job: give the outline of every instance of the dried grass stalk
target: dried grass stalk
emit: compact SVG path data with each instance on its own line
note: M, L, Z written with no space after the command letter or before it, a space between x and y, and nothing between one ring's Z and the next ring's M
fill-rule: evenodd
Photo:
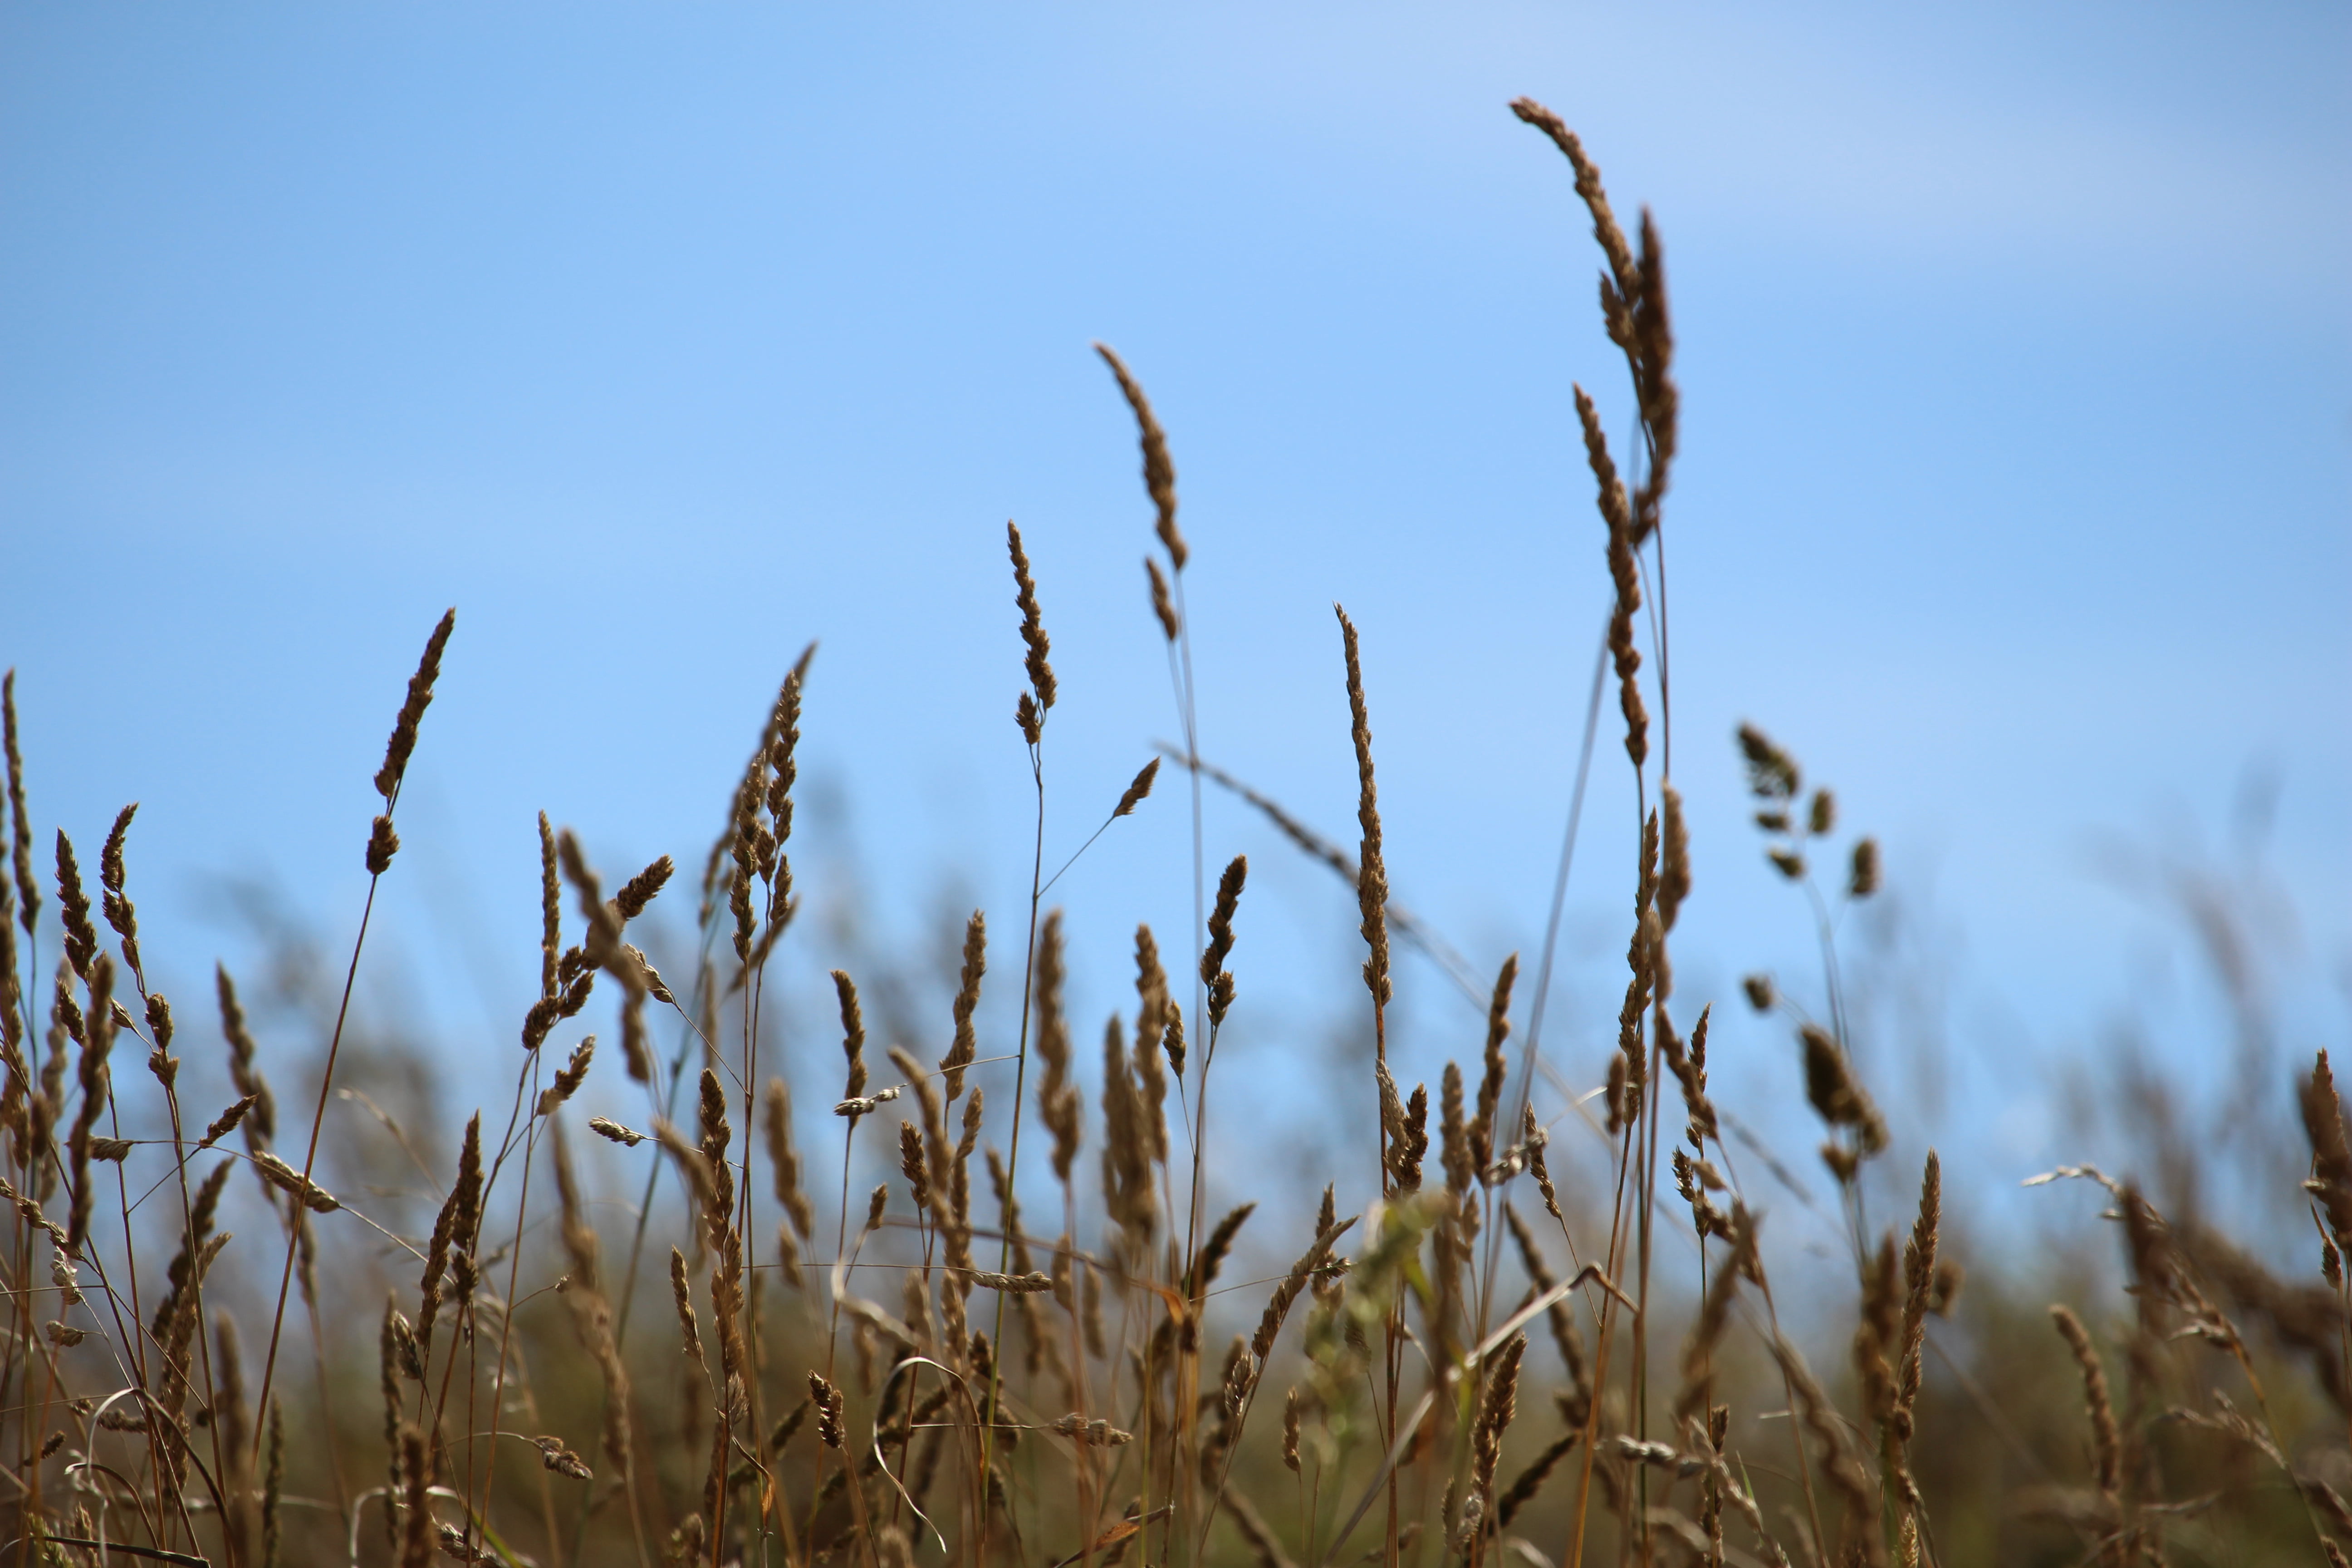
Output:
M1177 506L1175 474L1164 435L1143 390L1118 355L1107 345L1097 342L1094 346L1112 372L1135 416L1139 433L1145 485L1156 509L1155 532L1169 553L1173 567L1180 572L1187 565L1190 552L1176 524ZM1168 635L1171 641L1176 634L1171 623ZM1172 616L1164 617L1164 622L1172 623Z
M976 1058L976 1029L973 1022L986 966L986 929L984 914L976 909L966 922L958 988L951 1010L954 1031L950 1049L938 1065L944 1075L944 1093L950 1105L962 1094L965 1072ZM845 1002L845 1024L856 1004L853 991Z
M1358 816L1361 835L1357 873L1360 932L1369 948L1363 976L1378 1013L1391 1001L1390 958L1386 917L1387 888L1370 725L1361 671L1358 632L1342 607L1334 605L1341 627L1353 745L1356 752L1359 781ZM1376 1029L1376 1050L1385 1058L1385 1029Z

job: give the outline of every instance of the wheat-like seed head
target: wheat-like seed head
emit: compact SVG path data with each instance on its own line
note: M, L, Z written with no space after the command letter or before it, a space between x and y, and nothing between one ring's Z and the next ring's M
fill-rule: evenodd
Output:
M415 673L411 677L405 696L388 742L384 760L374 778L373 784L389 807L395 804L416 740L421 717L431 703L444 650L454 627L455 607L446 612L428 639Z
M1475 1116L1467 1129L1467 1146L1473 1172L1482 1173L1493 1163L1495 1122L1509 1069L1503 1047L1509 1036L1508 1009L1517 971L1517 952L1508 955L1499 971L1489 1003L1482 1075Z
M1181 629L1181 622L1171 598L1169 584L1155 560L1147 556L1144 562L1150 588L1152 609L1168 643L1174 645Z
M1063 1003L1065 977L1061 910L1049 911L1040 929L1035 970L1036 1049L1045 1069L1037 1092L1039 1114L1054 1138L1053 1163L1057 1180L1067 1182L1080 1144L1082 1102L1079 1090L1070 1078L1071 1045Z
M1118 354L1107 345L1097 342L1093 347L1111 369L1139 426L1145 485L1156 509L1155 530L1175 569L1181 572L1188 563L1189 550L1176 524L1177 508L1174 469L1168 452L1165 436L1140 385ZM1171 615L1162 617L1171 641L1175 636Z
M986 966L986 926L983 913L975 909L966 924L958 988L951 1010L954 1031L950 1047L939 1065L945 1077L944 1094L950 1104L962 1094L965 1072L976 1057L976 1029L973 1022Z
M775 1194L803 1241L810 1237L814 1225L814 1205L801 1185L800 1164L792 1142L792 1109L789 1089L781 1078L771 1077L766 1087L764 1103L764 1131L773 1177Z
M11 668L0 680L0 733L4 733L9 808L12 826L12 867L17 902L16 916L27 939L35 935L41 898L31 863L31 833L25 787L15 689L16 671Z
M2085 1408L2092 1426L2096 1480L2101 1492L2112 1500L2119 1491L2122 1476L2122 1445L2110 1398L2105 1372L2087 1330L2072 1309L2055 1303L2049 1309L2054 1325L2074 1355L2084 1384Z
M1207 1006L1212 1034L1221 1026L1234 996L1234 983L1224 963L1234 943L1233 922L1248 872L1247 856L1237 856L1230 862L1221 877L1208 926L1208 942L1200 963L1200 974L1207 994Z
M1021 633L1025 646L1024 668L1031 685L1022 696L1018 717L1025 739L1033 746L1038 743L1045 713L1053 708L1058 689L1049 659L1050 639L1045 628L1030 564L1018 527L1008 521L1007 541L1016 584L1016 606L1022 613Z
M1361 671L1358 631L1342 607L1334 605L1342 630L1345 668L1359 780L1358 816L1361 834L1358 875L1360 930L1369 950L1363 976L1378 1011L1391 1000L1390 959L1386 915L1388 895L1369 719ZM1384 1036L1379 1047L1384 1054Z

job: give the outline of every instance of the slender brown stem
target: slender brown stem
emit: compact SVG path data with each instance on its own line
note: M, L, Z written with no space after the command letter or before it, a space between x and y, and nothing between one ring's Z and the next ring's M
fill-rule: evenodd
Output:
M202 1274L194 1268L195 1243L192 1205L186 1181L186 1163L191 1155L185 1145L182 1110L173 1080L164 1079L165 1099L172 1125L174 1171L183 1213L184 1236L190 1251L191 1270L189 1287L193 1294L197 1323L205 1322ZM211 1364L209 1335L196 1334L204 1375L205 1403L209 1410L216 1397ZM224 1470L218 1424L206 1422L215 1470ZM157 1456L152 1459L160 1489L167 1469ZM168 1353L163 1355L166 1375L171 1374ZM151 1422L151 1455L155 1451L152 1436L155 1424ZM5 1379L0 1379L0 1396L5 1396ZM128 1217L125 1214L125 1231L128 1236ZM158 1545L169 1544L159 1539Z
M1007 1192L1017 1194L1019 1144L1025 1101L1025 1072L1034 999L1037 924L1042 893L1042 863L1045 805L1041 741L1029 746L1036 803L1032 887L1024 954L1022 1009L1016 1049L1016 1082L1006 1164ZM980 1448L977 1562L985 1563L990 1516L987 1500L1001 1391L1005 1293L998 1290L990 1342L998 1351L992 1355ZM999 1273L1009 1266L1012 1235L1009 1227L1000 1242Z
M372 875L362 918L350 959L320 1084L301 1173L305 1189L311 1184L318 1147L355 981L356 970L363 948L382 872ZM267 1410L285 1312L299 1247L299 1222L289 1228L289 1237L273 1314L273 1320L257 1408ZM253 1458L258 1460L265 1422L255 1422Z
M526 1069L530 1079L531 1113L523 1129L524 1142L523 1163L514 1235L510 1247L509 1287L500 1314L500 1334L490 1414L491 1424L482 1492L482 1510L487 1519L499 1450L496 1441L503 1411L503 1398L518 1294L520 1264L528 1210L528 1197L535 1148L536 1111L540 1056L535 1050Z
M1592 1384L1594 1394L1587 1412L1578 1491L1574 1512L1570 1568L1581 1568L1595 1447L1602 1405L1601 1393L1606 1387L1617 1305L1612 1293L1602 1301L1597 1338ZM1632 1167L1634 1128L1630 1124L1625 1130L1618 1151L1616 1184L1612 1200L1612 1220L1607 1252L1612 1279L1621 1272L1627 1176Z

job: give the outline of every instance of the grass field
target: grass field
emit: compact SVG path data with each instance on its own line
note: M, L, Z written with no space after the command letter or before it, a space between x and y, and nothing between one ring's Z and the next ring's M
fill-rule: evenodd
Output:
M1856 1067L1837 931L1890 873L1827 790L1761 728L1681 741L1740 748L1760 854L1790 885L1790 918L1819 936L1820 972L1698 999L1675 990L1673 935L1696 876L1676 784L1666 542L1680 421L1664 240L1647 211L1628 226L1570 129L1527 100L1512 109L1559 151L1598 244L1601 322L1628 370L1623 388L1574 391L1614 609L1585 742L1590 767L1632 770L1641 830L1578 849L1623 886L1626 974L1613 1041L1543 1034L1558 937L1474 977L1488 1022L1433 1085L1391 1075L1387 1026L1397 950L1453 951L1388 894L1375 718L1355 624L1337 611L1328 679L1349 702L1359 794L1357 844L1332 845L1255 794L1250 803L1358 894L1363 988L1329 1000L1366 1043L1328 1102L1378 1110L1325 1136L1349 1152L1322 1194L1213 1209L1205 1172L1255 1155L1220 1141L1220 1110L1269 1089L1216 1056L1228 1013L1249 1005L1250 866L1200 841L1202 793L1243 787L1200 760L1175 465L1141 381L1107 347L1101 357L1136 421L1154 525L1146 605L1166 644L1181 742L1100 808L1103 833L1147 805L1192 813L1194 927L1134 933L1134 1003L1081 1047L1044 826L1057 689L1048 631L1054 566L1006 534L1021 647L997 647L1039 801L1027 906L971 913L930 1050L868 1037L857 975L838 970L838 1101L795 1108L778 1067L769 962L796 933L792 834L805 655L779 690L706 854L620 876L542 816L541 989L517 1018L512 1096L441 1125L365 1087L439 1069L395 1058L354 1005L378 880L399 874L401 788L438 684L466 678L457 612L433 627L374 779L382 813L352 839L372 877L315 1058L263 1048L230 973L199 1003L152 992L135 911L136 808L126 808L95 857L35 825L40 756L7 689L8 876L0 882L7 1310L0 1383L7 1552L20 1562L709 1563L1329 1564L2343 1563L2350 1541L2352 1147L2324 1053L2294 1080L2305 1179L2265 1193L2270 1230L2233 1239L2202 1219L2200 1152L2152 1139L2150 1182L2065 1166L2043 1195L2075 1244L2053 1254L1966 1203L1975 1173L1895 1163L1887 1107ZM1808 1193L1710 1092L1707 1039L1716 1007L1748 1007L1786 1025L1789 1089L1813 1115L1841 1250L1773 1251L1764 1220ZM632 925L689 903L699 946L647 957ZM226 1063L234 1103L183 1101L178 1068L191 1052ZM1018 1031L990 1038L977 1018L983 987L1019 987ZM368 1111L366 1148L323 1148L331 1103ZM2102 1091L2161 1120L2122 1070Z

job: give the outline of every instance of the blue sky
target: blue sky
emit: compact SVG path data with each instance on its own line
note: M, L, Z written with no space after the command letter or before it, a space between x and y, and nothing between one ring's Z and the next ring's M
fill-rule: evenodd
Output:
M1130 424L1087 342L1116 343L1160 405L1181 474L1207 752L1343 837L1353 801L1333 600L1363 626L1395 886L1485 968L1538 940L1606 579L1568 390L1581 380L1622 427L1626 393L1591 306L1596 258L1559 156L1503 108L1527 92L1581 130L1622 210L1658 214L1677 303L1686 453L1670 505L1679 778L1696 810L1698 886L1680 941L1689 1005L1770 963L1802 985L1809 931L1745 828L1730 730L1751 717L1783 739L1884 843L1902 921L1874 1058L1918 1136L1972 1137L2001 1175L2071 1155L2063 1067L2133 1016L2189 1082L2212 1074L2225 1026L2164 899L2114 877L2115 847L2258 889L2265 984L2294 1050L2345 1039L2352 973L2352 15L2334 6L1850 6L146 7L24 4L0 13L0 523L36 818L89 844L136 797L133 883L169 987L191 996L246 938L222 910L225 878L267 879L337 944L357 912L371 772L417 646L445 605L461 617L414 775L379 960L399 1003L497 1073L535 982L535 810L572 825L616 871L666 851L697 862L779 674L812 637L803 885L908 945L947 903L984 903L1014 964L1030 827L1003 521L1027 533L1066 691L1049 741L1050 845L1074 846L1173 721L1138 564L1149 538ZM1210 855L1252 854L1237 1044L1288 1061L1354 1005L1351 900L1242 813L1210 801ZM1082 1020L1118 999L1132 923L1181 931L1190 904L1185 815L1167 787L1066 880ZM1619 752L1604 743L1570 913L1556 1040L1564 1071L1596 1079L1621 978L1633 802ZM1425 973L1405 976L1411 1070L1475 1050L1473 1019ZM1793 1095L1793 1053L1746 1021L1720 1048L1742 1093ZM814 923L791 983L807 995L837 953Z

